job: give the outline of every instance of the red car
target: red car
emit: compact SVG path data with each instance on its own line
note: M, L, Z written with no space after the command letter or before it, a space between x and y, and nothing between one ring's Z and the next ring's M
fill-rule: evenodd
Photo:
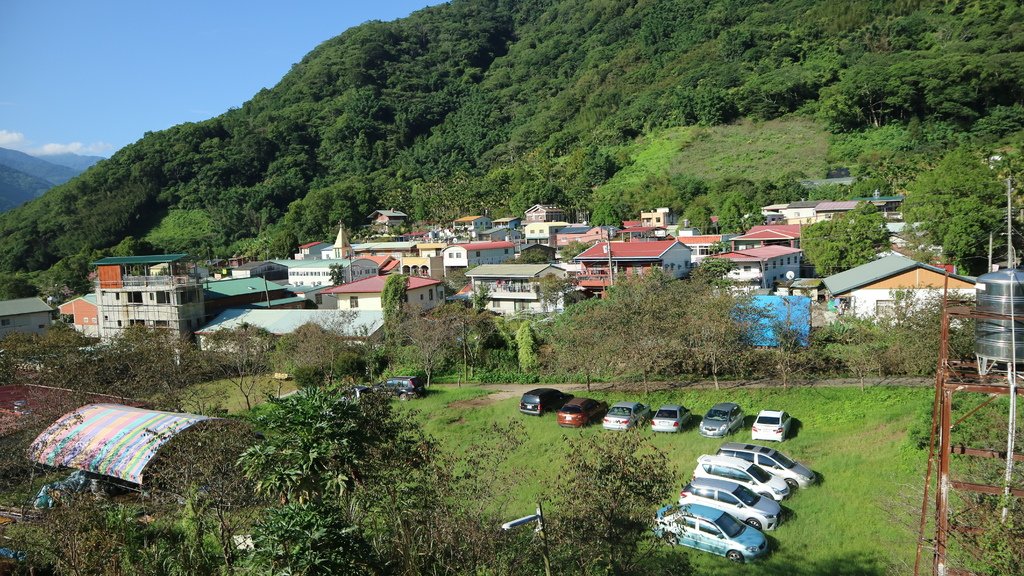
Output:
M557 421L560 426L569 427L582 427L602 417L607 411L608 407L607 403L587 398L578 397L572 399L565 403L557 413Z

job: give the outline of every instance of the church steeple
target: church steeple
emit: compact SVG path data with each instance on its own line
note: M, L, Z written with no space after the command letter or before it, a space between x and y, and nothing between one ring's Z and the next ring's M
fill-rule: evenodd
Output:
M339 222L339 228L337 236L335 240L332 255L334 259L343 259L351 257L351 246L345 233L345 228L343 222Z

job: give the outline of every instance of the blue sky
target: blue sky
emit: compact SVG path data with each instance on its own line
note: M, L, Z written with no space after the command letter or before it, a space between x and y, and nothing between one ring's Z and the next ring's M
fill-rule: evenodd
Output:
M311 1L227 0L0 0L0 146L38 154L66 152L107 156L145 134L184 122L203 120L240 105L261 89L272 86L314 46L366 20L393 20L440 0Z

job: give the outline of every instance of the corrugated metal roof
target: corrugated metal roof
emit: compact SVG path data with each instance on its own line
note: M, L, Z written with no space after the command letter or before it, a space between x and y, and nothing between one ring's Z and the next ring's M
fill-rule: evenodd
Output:
M173 262L186 258L189 254L179 253L178 254L150 255L119 257L109 257L103 258L92 263L92 265L104 265L159 264Z
M206 299L216 299L236 296L244 294L255 293L261 293L272 290L281 290L283 286L273 282L267 281L260 277L254 277L250 278L237 278L205 282L203 285L204 289L204 295Z
M486 264L475 267L464 275L472 278L481 277L500 277L531 278L536 277L549 268L554 268L548 264Z
M852 201L828 201L820 203L816 208L816 212L833 211L848 211L853 210L858 206L859 202L850 200Z
M352 250L356 252L362 252L380 250L408 250L416 247L418 243L413 241L405 242L376 242L357 244L351 246Z
M482 250L503 249L514 248L515 245L511 242L505 241L495 241L491 242L480 242L460 244L455 244L448 247L449 248L462 248L468 250Z
M289 297L270 300L269 306L267 302L257 302L249 305L256 308L271 308L275 306L290 304L298 302L303 302L308 300L303 296L293 296Z
M36 297L24 298L0 301L0 316L10 316L43 312L49 312L53 309L40 299Z
M890 255L868 263L833 275L823 279L825 286L832 295L841 295L855 289L916 268L922 268L944 276L947 272L940 268L898 255ZM972 277L951 274L951 277L967 282L975 283Z
M737 260L749 259L760 260L782 256L785 256L802 252L801 249L794 248L787 246L762 246L743 250L731 251L715 255L715 257L727 258Z
M814 200L812 201L801 201L793 202L789 203L787 209L813 208L824 201L818 200Z
M29 447L29 457L33 461L51 466L65 466L114 477L136 483L142 483L144 468L156 454L160 447L177 434L197 423L212 418L193 414L156 411L114 404L90 404L64 415L40 434Z
M275 335L289 334L301 326L311 322L332 330L339 330L344 336L357 337L365 337L377 331L383 323L383 310L369 310L351 311L347 310L237 309L228 309L219 314L215 319L199 330L196 334L209 334L218 330L238 328L244 324L264 329Z
M377 214L383 215L389 217L396 217L403 218L408 216L404 213L399 211L393 210L377 210L369 215L369 219L373 217Z
M612 259L650 259L659 258L666 252L676 246L682 249L688 249L685 245L678 243L675 239L646 242L599 242L576 257L575 260L600 260L608 258L607 247L611 247Z

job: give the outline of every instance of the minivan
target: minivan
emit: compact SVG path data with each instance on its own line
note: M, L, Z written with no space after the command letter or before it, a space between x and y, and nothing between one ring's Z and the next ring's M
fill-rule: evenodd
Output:
M772 448L758 445L733 442L727 442L722 445L718 451L718 455L735 457L756 464L771 473L784 479L791 489L805 488L817 482L817 476L810 468L790 458L784 454Z
M788 484L781 478L773 475L757 465L738 458L723 456L702 455L698 459L698 463L694 472L694 477L705 477L718 478L745 485L755 492L778 501L782 500L789 495L790 491Z
M556 411L564 405L569 400L574 396L571 394L564 393L556 389L546 388L539 388L528 391L521 397L520 408L521 413L540 416L545 412Z

